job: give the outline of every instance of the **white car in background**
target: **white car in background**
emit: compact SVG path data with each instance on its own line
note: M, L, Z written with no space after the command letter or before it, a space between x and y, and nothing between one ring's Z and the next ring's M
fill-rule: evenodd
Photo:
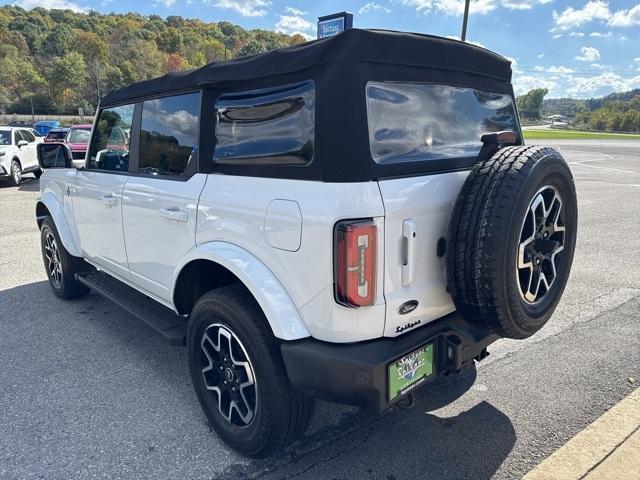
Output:
M34 173L37 179L41 176L41 171L38 164L36 146L38 143L42 142L42 138L34 135L29 128L7 127L0 127L0 179L8 179L11 185L16 186L20 184L24 173Z

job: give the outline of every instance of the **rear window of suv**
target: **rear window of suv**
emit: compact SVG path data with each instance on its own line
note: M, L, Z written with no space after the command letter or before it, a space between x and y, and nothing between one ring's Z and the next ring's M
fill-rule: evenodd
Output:
M370 149L373 159L380 164L476 157L481 149L480 137L484 134L504 130L519 131L515 108L511 95L493 93L467 88L431 84L384 82L369 82L366 87Z

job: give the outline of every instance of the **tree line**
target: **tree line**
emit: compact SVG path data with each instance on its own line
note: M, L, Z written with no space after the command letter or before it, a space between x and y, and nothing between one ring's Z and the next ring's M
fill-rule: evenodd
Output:
M548 92L546 88L532 90L516 99L520 117L526 121L536 121L547 116L559 114L567 117L574 128L587 130L636 133L640 132L640 89L610 94L601 98L594 98L585 100L568 98L552 99L543 99Z
M68 10L46 10L38 7L28 11L16 6L2 6L0 10L0 113L76 114L81 107L88 114L93 114L100 98L110 91L136 81L152 78L171 71L198 67L209 63L302 43L306 40L300 35L291 36L267 30L247 30L228 22L206 22L174 16L163 18L157 15L121 14L79 13Z

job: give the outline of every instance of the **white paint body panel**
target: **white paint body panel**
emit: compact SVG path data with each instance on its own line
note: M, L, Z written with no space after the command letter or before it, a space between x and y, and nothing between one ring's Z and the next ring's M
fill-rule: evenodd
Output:
M103 173L98 171L78 170L72 178L70 187L73 200L74 221L78 234L82 255L97 265L123 278L130 279L122 225L122 193L129 176L116 173Z
M419 321L413 329L454 311L455 307L446 289L445 258L436 256L438 239L447 237L448 225L455 201L468 172L453 172L426 176L383 180L379 182L386 213L385 220L385 256L384 293L387 305L385 336L396 336L408 330L399 330L405 325ZM398 311L401 305L410 300L418 300L419 306L408 314L401 315ZM415 234L412 239L405 240L402 232ZM414 243L408 248L408 242Z
M187 181L178 181L159 178L135 176L130 177L124 189L122 200L122 213L124 236L131 281L140 288L168 302L172 302L175 268L195 246L196 213L199 196L206 182L207 176L203 174L196 174Z
M51 169L41 176L42 202L49 207L67 249L171 308L176 281L182 269L191 261L204 259L220 264L236 275L255 297L265 314L276 337L291 340L312 336L328 342L353 342L400 334L398 327L421 320L416 328L453 311L454 307L446 289L444 259L435 255L439 237L445 237L452 208L467 172L356 183L330 183L283 179L197 174L185 182L71 169ZM339 305L334 298L334 225L341 219L373 218L377 226L378 236L376 297L373 306L356 309ZM404 265L405 247L401 237L415 231L411 269ZM419 300L418 309L401 316L397 308L408 300ZM110 206L99 201L99 195L108 193L117 198L117 203Z
M302 232L302 216L298 202L287 200L276 199L271 201L267 208L264 225L264 237L266 243L275 248L295 252L300 248Z
M43 141L37 136L34 141L20 147L16 146L19 140L17 136L17 130L29 130L24 128L2 127L0 130L11 132L11 145L0 145L0 152L4 153L0 158L0 165L6 173L11 173L11 164L14 158L18 160L24 173L38 169L37 150L36 152L37 144Z
M65 249L73 256L83 256L79 245L79 241L73 215L73 207L71 197L65 194L69 184L69 180L75 176L75 169L51 169L43 172L40 181L40 189L41 194L38 201L44 204L50 213L55 224Z
M272 272L258 259L246 250L227 242L219 241L213 241L199 245L189 252L175 269L175 277L190 261L205 259L220 264L236 275L250 291L262 309L269 322L275 336L284 340L293 340L308 337L310 334L300 316L296 307L284 288Z
M218 175L210 175L200 198L196 235L197 245L218 241L224 241L234 244L258 258L277 279L293 302L311 335L316 338L334 342L346 342L381 337L384 329L384 300L382 282L378 282L377 306L360 309L352 309L339 306L333 299L333 230L336 221L350 218L379 217L378 243L384 246L384 223L381 218L384 212L379 190L376 182L352 183L331 183L265 178ZM294 200L298 204L303 220L301 242L297 252L272 247L265 240L264 221L269 205L274 200ZM384 262L378 261L378 278L382 278ZM324 298L321 308L316 307L319 297Z

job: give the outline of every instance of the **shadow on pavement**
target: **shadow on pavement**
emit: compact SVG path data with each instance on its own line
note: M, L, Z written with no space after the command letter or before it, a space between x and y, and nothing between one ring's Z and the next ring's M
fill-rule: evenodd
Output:
M21 191L31 192L35 192L39 191L39 180L29 174L24 174L29 176L24 176L21 183L18 187L18 190Z
M217 478L223 480L257 478L280 479L292 478L303 479L355 480L360 479L400 480L411 479L488 479L496 472L515 445L516 435L510 419L498 409L484 401L453 417L443 418L429 412L451 403L468 391L475 381L476 371L472 369L463 374L439 380L421 392L415 406L409 411L395 409L381 416L322 402L317 405L316 417L340 416L338 422L328 426L321 426L283 454L267 460L253 462L247 466L234 466Z
M168 429L158 428L156 441L161 445L167 443L172 447L177 423L192 438L197 455L210 455L226 451L212 432L201 431L204 419L191 388L184 349L168 346L145 325L126 314L116 306L94 295L68 303L54 296L46 282L37 282L0 291L0 308L3 312L0 328L0 356L13 367L0 376L9 396L3 401L22 398L21 404L4 404L3 408L41 417L42 428L55 438L62 425L70 429L68 421L59 424L51 410L52 395L59 390L57 401L70 416L83 422L96 415L95 404L106 410L89 429L83 423L74 430L77 436L91 434L99 438L129 436L139 442L150 422L157 422L156 415L170 420ZM431 412L454 401L470 390L476 378L475 368L463 374L438 380L420 392L412 410L394 409L382 415L376 415L351 407L319 402L313 422L306 436L284 452L266 460L245 462L225 454L231 461L223 472L212 477L221 479L277 478L402 480L407 479L488 479L495 473L514 446L516 435L510 419L489 403L482 402L452 417L442 418ZM18 428L10 440L21 450L32 433ZM48 352L40 366L28 352L35 349ZM127 417L127 421L115 428L105 421L107 417ZM114 369L121 373L96 380L95 373ZM34 392L44 388L48 393L46 399L33 399ZM102 468L117 470L117 465L108 462ZM138 405L131 398L144 398L147 403Z

